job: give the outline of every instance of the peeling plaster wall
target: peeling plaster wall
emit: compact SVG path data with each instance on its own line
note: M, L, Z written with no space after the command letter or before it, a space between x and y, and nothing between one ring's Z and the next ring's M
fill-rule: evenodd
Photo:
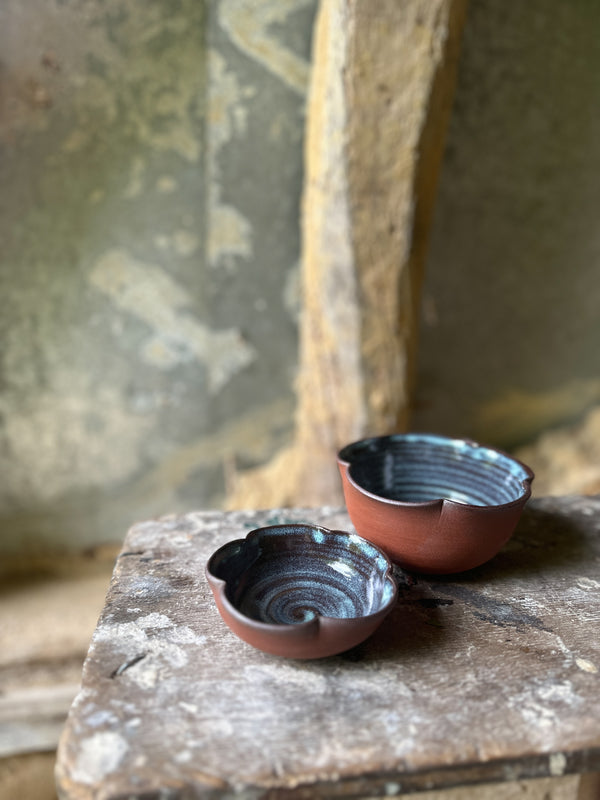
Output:
M597 223L600 204L600 38L600 7L597 3L536 0L527 3L472 0L464 33L458 83L438 197L424 289L424 312L420 343L420 369L413 428L439 430L452 435L468 435L509 448L533 437L545 429L574 418L600 399L600 230Z
M225 491L225 478L241 466L267 459L291 434L297 346L298 227L304 102L314 1L82 0L5 0L0 8L0 294L0 553L81 547L104 541L120 541L133 520L173 511L218 505Z
M0 521L0 554L68 548L121 540L131 521L169 512L218 505L238 470L267 461L288 442L292 432L297 349L299 226L305 91L316 0L5 0L0 6ZM474 436L508 448L600 401L598 239L600 107L595 100L600 71L599 11L589 3L471 1L427 270L414 427Z

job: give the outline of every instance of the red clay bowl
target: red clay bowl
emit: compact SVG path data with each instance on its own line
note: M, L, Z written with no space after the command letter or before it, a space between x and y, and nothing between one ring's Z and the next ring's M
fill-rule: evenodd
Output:
M510 538L531 492L532 471L525 465L500 451L468 440L448 438L436 435L411 433L372 438L349 444L338 453L338 461L348 513L358 533L384 550L392 560L409 570L432 574L447 574L471 569L491 559Z
M357 535L306 524L267 526L250 532L245 538L230 542L216 551L206 563L206 576L222 619L236 635L254 647L275 655L301 659L319 658L336 654L355 646L371 635L394 605L397 592L390 561L380 549Z

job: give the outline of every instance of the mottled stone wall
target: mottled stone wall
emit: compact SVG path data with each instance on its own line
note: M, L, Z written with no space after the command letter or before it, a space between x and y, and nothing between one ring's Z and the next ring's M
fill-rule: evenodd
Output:
M544 429L573 418L600 399L600 313L600 230L597 223L600 204L600 105L597 98L600 79L600 7L597 3L536 0L527 3L472 0L464 33L458 83L428 261L420 351L420 371L413 426L469 435L510 447L532 437Z
M290 434L297 346L298 210L302 173L301 140L314 2L160 0L5 0L0 9L0 341L0 553L120 540L131 521L177 509L217 505L225 494L226 474L267 458Z

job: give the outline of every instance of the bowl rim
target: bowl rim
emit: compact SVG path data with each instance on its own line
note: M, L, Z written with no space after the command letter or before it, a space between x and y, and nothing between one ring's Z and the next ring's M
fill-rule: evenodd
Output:
M503 450L477 441L467 437L451 437L440 434L420 432L407 432L368 437L349 443L338 451L337 460L340 470L344 470L348 482L360 493L376 501L393 507L426 509L449 506L465 509L471 509L483 512L493 512L499 510L509 509L514 506L524 505L531 496L531 484L535 476L533 470L523 462ZM441 443L448 444L463 444L474 449L490 451L517 465L523 470L525 477L520 481L522 490L518 497L505 503L479 505L441 497L425 501L412 501L396 500L376 494L362 487L352 476L350 470L353 462L344 457L344 453L351 448L361 445L366 445L371 442L382 442L395 440L436 440Z
M228 613L241 623L265 632L280 634L284 631L297 631L299 635L306 636L312 627L317 632L323 623L336 626L354 624L358 621L367 621L387 614L395 605L398 595L398 584L394 574L393 563L387 554L377 545L356 533L327 527L310 523L295 522L264 526L249 531L245 537L228 541L214 551L205 564L205 576L213 591L217 593L221 602ZM392 593L387 602L371 614L349 617L332 617L318 613L308 621L297 623L269 623L254 619L241 612L228 598L226 592L227 582L212 571L212 563L222 552L236 545L243 547L249 540L258 539L267 532L286 528L304 529L308 528L328 534L340 535L349 539L357 539L367 544L385 559L386 567L383 581L392 585Z

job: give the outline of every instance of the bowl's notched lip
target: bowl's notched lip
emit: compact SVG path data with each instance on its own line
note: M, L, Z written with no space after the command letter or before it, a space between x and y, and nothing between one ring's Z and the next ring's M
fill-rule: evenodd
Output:
M267 633L281 634L295 632L304 636L314 628L315 636L324 621L329 626L333 625L346 626L361 621L366 621L387 614L397 601L398 585L394 577L392 561L381 548L357 534L346 531L326 528L326 527L309 523L290 523L266 526L252 530L245 537L229 541L220 547L210 556L205 566L205 573L208 583L218 595L220 601L228 613L242 624ZM327 534L334 534L363 541L375 550L384 558L386 563L385 582L392 585L392 594L388 601L372 614L346 618L325 616L318 613L311 619L300 623L267 623L252 618L239 611L227 597L225 580L216 576L212 570L213 562L227 550L245 546L248 542L261 537L264 533L278 529L291 529L307 529L307 528Z
M440 511L445 507L453 507L471 509L484 513L507 509L524 504L531 497L531 484L535 476L533 470L527 465L513 456L498 448L482 444L469 438L462 438L447 437L439 434L421 433L412 433L406 434L393 434L382 436L368 437L345 445L337 454L337 461L340 469L344 469L348 482L360 493L374 500L392 507L424 509L434 509L438 507ZM387 498L369 491L356 482L350 472L352 462L343 457L344 451L363 445L367 445L371 442L380 442L391 441L395 439L404 439L409 436L415 439L442 441L451 444L463 444L473 448L490 451L519 466L526 475L521 482L522 492L517 498L506 503L479 505L454 500L447 498L438 498L427 501L404 501Z

